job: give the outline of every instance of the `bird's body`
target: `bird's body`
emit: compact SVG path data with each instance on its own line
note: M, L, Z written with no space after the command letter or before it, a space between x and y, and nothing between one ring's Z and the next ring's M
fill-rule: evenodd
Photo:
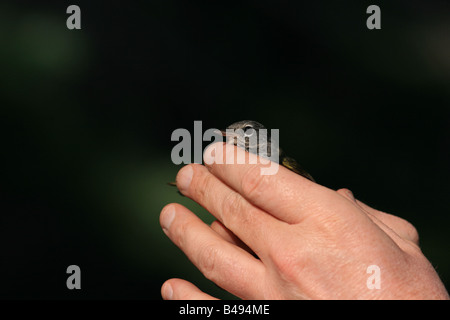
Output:
M271 154L271 150L275 150L278 154L278 159L275 159L278 163L295 173L296 173L314 182L315 182L314 178L306 171L302 168L296 160L286 155L282 149L277 146L271 145L276 142L272 141L269 131L268 129L266 134L260 134L260 129L266 129L261 123L251 120L244 120L242 121L236 122L227 127L227 131L221 131L222 135L226 136L227 142L243 148L247 151L257 154L261 150L267 150L266 154L272 161L274 160ZM169 182L168 185L176 186L176 182Z
M294 172L314 182L315 182L314 178L306 171L300 166L296 160L290 157L286 156L281 156L280 154L280 156L281 162L280 160L281 165Z

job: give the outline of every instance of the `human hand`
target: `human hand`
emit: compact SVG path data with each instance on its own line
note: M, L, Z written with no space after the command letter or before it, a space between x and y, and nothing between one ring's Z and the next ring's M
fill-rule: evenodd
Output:
M218 219L209 227L188 209L178 204L169 204L162 210L160 221L166 235L180 248L205 276L227 291L243 299L449 299L448 294L434 269L418 247L418 235L416 229L408 222L400 218L374 209L355 199L350 191L346 189L335 191L310 181L280 166L277 175L260 175L261 164L218 164L206 158L204 163L213 163L206 167L198 164L188 165L181 169L177 177L177 185L182 194L199 203ZM164 299L215 299L189 282L179 279L170 279L164 283L161 290ZM369 288L367 280L372 275L367 273L368 267L373 265L379 267L380 289ZM232 156L222 144L213 144L215 158L223 157L223 163L232 163ZM234 155L246 151L234 148ZM247 158L257 156L246 153Z

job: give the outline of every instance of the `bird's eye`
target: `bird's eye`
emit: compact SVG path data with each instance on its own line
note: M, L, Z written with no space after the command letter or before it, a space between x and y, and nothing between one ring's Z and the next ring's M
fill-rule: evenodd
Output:
M252 126L245 126L244 128L244 132L245 136L251 136L253 135L255 131Z

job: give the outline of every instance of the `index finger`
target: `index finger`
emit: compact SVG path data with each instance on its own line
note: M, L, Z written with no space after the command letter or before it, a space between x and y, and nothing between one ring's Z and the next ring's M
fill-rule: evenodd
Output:
M311 181L291 171L280 165L278 170L273 170L274 174L262 174L268 165L261 163L259 156L249 153L242 149L228 144L216 143L207 148L204 155L205 164L211 172L230 187L239 193L246 199L253 204L281 220L290 223L297 223L309 212L314 211L318 204L317 199L323 199L324 193L333 193L334 199L334 191ZM245 163L236 163L236 158L246 159Z

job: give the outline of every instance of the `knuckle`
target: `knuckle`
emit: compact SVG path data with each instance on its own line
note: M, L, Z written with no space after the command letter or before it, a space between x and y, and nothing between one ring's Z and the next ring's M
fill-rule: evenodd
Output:
M412 223L411 223L403 218L397 216L382 212L380 212L382 218L388 218L391 223L387 223L388 225L392 225L393 230L399 235L403 238L414 243L414 244L418 245L419 241L419 235L417 230Z
M222 223L230 229L232 229L235 225L243 222L243 219L246 215L242 213L243 208L243 204L242 199L236 192L230 191L223 199L221 206L221 217Z
M338 193L343 196L352 201L355 202L355 199L353 194L352 191L347 188L340 188L342 189L338 189L337 192Z
M243 193L250 198L256 198L260 195L263 188L267 180L266 180L268 176L261 174L259 166L254 165L249 167L249 168L242 177L241 186Z
M291 281L295 281L298 275L302 273L308 259L308 254L304 250L300 253L298 249L296 250L286 248L281 250L275 248L271 251L270 258L276 270L278 270L279 275L286 280Z
M193 223L192 221L188 220L181 223L177 223L174 227L172 233L173 231L173 240L181 249L185 248L187 243L188 233L194 228Z
M417 230L409 221L402 219L401 218L403 226L405 235L406 235L407 239L417 244L419 243L419 235Z
M242 207L242 200L238 195L238 194L232 191L231 191L223 198L222 207L222 211L223 215L232 215L240 211Z
M196 180L194 191L195 198L200 200L208 197L213 187L214 182L213 180L213 176L209 174L201 174Z
M247 203L246 200L241 197L240 194L231 191L224 197L223 202L221 206L221 218L222 222L227 228L232 230L235 229L240 228L244 225L248 226L250 225L256 228L260 222L258 221L259 213L259 209Z
M202 247L198 252L198 266L201 271L204 275L204 276L210 280L213 280L218 263L219 263L220 251L217 246L211 244L207 244Z

